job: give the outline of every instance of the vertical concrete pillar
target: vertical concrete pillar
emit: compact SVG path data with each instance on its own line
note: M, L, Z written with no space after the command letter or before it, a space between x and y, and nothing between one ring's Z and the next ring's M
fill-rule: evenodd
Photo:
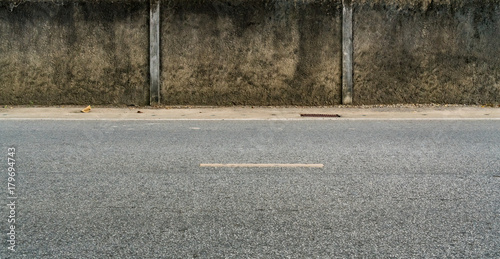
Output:
M352 0L343 0L343 21L342 25L343 57L343 65L342 88L342 104L352 104L353 98L353 19Z
M160 0L150 0L150 105L159 104L160 102L160 62Z

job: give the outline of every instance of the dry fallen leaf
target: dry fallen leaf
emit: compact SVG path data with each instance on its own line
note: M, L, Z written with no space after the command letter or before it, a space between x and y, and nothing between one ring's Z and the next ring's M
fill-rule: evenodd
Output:
M82 113L86 113L90 112L91 108L90 104L89 107L88 105L85 109L81 110Z

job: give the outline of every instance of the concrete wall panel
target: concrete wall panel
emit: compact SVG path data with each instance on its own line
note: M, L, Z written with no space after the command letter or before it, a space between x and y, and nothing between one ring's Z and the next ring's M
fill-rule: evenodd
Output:
M15 7L5 1L0 3L0 104L148 104L148 82L148 4L142 2L114 3L107 1L96 2L74 1L42 2L37 3L29 2L22 3Z
M499 4L489 1L478 1L466 4L457 2L453 4L428 4L424 6L375 4L362 4L356 6L354 16L354 66L355 70L354 95L355 103L361 104L416 103L449 103L484 104L500 102L500 14Z
M168 104L231 105L235 104L278 105L294 104L307 105L324 105L341 103L341 5L336 1L319 1L315 2L278 0L274 1L239 1L221 0L219 1L202 1L194 4L184 1L168 1L162 5L162 61L163 73L162 98Z

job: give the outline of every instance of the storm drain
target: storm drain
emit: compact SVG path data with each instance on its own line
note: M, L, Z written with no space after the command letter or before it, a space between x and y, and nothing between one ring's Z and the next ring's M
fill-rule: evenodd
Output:
M338 114L300 114L301 117L342 117Z

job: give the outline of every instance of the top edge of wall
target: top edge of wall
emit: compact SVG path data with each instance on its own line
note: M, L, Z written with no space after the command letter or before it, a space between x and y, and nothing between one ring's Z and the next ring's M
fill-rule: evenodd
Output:
M365 5L387 5L410 6L414 7L417 6L442 5L461 6L468 4L496 3L500 3L500 0L351 0L352 4ZM271 2L269 3L278 2L305 3L337 3L347 1L345 0L159 0L162 2L172 2L195 3L225 2L229 2L235 4L249 2ZM16 4L25 3L53 3L76 2L113 3L142 2L149 2L152 0L0 0L0 3L12 3Z
M470 4L481 4L496 3L500 3L500 0L352 0L353 3L363 5L391 5L406 6L417 7L422 6L439 5L458 6L462 6Z
M164 2L173 2L192 3L196 4L197 3L224 2L232 3L236 4L241 3L269 2L270 3L279 2L302 3L328 3L332 2L336 3L344 0L158 0ZM0 3L17 3L15 4L24 3L38 3L36 2L45 3L55 3L76 2L105 3L116 3L139 2L149 2L152 0L0 0Z
M127 3L144 2L148 2L151 0L0 0L0 3L10 3L14 4L31 3L63 3L80 2L101 3Z
M487 6L498 5L500 4L500 0L352 0L352 4L355 6L368 8L377 7L388 7L395 8L401 10L407 9L416 10L420 10L425 12L429 10L434 8L438 8L442 7L454 10L466 8L476 6Z

